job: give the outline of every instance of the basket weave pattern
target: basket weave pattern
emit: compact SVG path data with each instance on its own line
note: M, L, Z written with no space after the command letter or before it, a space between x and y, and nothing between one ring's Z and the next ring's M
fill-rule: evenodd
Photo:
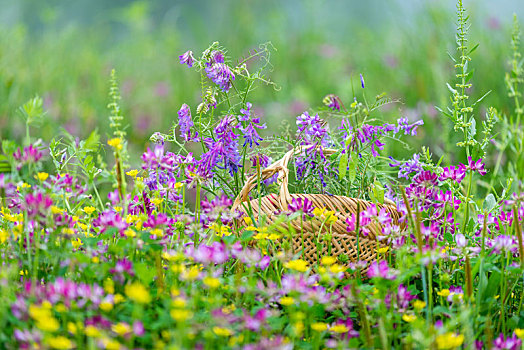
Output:
M255 174L249 178L233 205L232 210L238 209L245 212L247 208L251 207L254 217L258 218L261 214L267 215L267 224L273 223L278 213L286 210L293 199L307 199L312 202L313 207L322 208L333 211L338 220L332 225L322 225L322 221L317 218L302 220L298 219L281 225L288 229L290 224L297 233L291 238L293 253L302 252L302 258L312 265L316 265L318 258L327 255L335 257L342 255L348 257L346 267L352 262L356 262L360 259L369 263L376 259L377 248L386 246L382 243L378 242L376 238L381 229L380 225L374 222L367 226L370 232L366 237L361 233L357 239L357 232L347 232L346 219L352 214L357 215L373 203L367 201L344 196L317 194L290 194L288 188L288 177L289 171L287 167L294 154L300 153L301 149L289 151L283 158L263 170L260 175L260 181L279 173L280 191L278 195L271 194L258 199L249 200L249 192L256 187L258 178ZM395 225L401 216L393 204L377 204L377 210L386 209ZM330 149L323 149L324 155L330 155L337 151ZM330 241L324 238L330 231L332 236ZM357 252L357 240L360 248ZM321 249L317 248L317 244L321 244ZM282 243L277 242L277 247Z

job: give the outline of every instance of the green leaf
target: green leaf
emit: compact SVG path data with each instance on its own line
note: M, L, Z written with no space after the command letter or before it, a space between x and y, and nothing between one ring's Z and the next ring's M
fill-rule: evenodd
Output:
M348 170L350 181L352 182L354 181L356 177L356 173L357 167L358 157L356 153L355 152L351 152L351 158L348 164Z
M469 130L470 136L473 137L476 135L476 121L473 116L472 118L471 116L470 120L471 126L470 124Z
M496 200L493 194L490 193L486 198L483 204L483 207L484 211L489 212L491 212L493 208L494 208L496 204Z
M469 50L468 55L469 55L475 51L479 46L480 45L479 43L477 44L472 48Z
M449 83L446 83L447 88L454 94L457 94L457 90L454 89L454 87L453 89Z
M155 275L155 269L149 266L148 264L142 262L140 263L136 263L135 266L135 270L138 277L141 281L143 284L148 285L152 282Z
M385 193L383 185L378 181L376 179L373 185L373 193L378 202L382 204L384 203L384 193Z
M480 102L491 93L492 90L491 90L486 93L474 103L472 104L472 108L473 107Z
M348 161L348 154L347 152L342 154L340 160L338 169L339 171L339 179L343 179L345 176L347 171Z

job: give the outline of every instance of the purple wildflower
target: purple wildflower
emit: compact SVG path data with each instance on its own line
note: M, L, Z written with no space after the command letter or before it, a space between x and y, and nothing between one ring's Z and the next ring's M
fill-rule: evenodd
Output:
M443 172L440 176L439 179L440 181L444 181L448 179L451 179L459 183L464 179L465 175L466 168L464 164L459 164L457 167L453 166L445 167Z
M361 87L364 89L365 88L365 84L364 79L362 74L360 74Z
M313 217L313 205L311 201L307 198L293 198L291 203L288 206L288 210L292 213L300 211L303 213L303 217L305 218L307 216Z
M404 117L403 118L399 118L397 121L398 125L395 130L395 133L397 133L402 130L403 130L405 135L409 135L413 136L417 135L417 127L424 124L423 120L419 120L411 124L409 124L408 118Z
M480 158L475 162L472 161L472 157L470 155L468 158L468 169L469 169L473 171L477 170L480 175L484 176L487 172L484 168L484 163L482 162L482 158Z
M232 85L232 81L236 80L233 72L229 66L224 63L214 63L209 66L205 68L206 73L209 79L210 79L221 88L224 92L228 92Z
M521 348L522 342L516 335L515 333L511 336L509 336L505 338L503 333L499 333L501 334L493 341L493 345L492 349L495 350L517 350Z
M414 172L418 173L423 170L422 166L420 162L420 155L417 153L413 155L413 159L408 160L404 162L396 160L390 156L389 158L393 161L388 165L391 167L399 167L398 178L404 178L408 179L409 175Z
M187 104L183 104L178 112L180 129L181 136L183 137L186 142L189 141L199 142L198 133L196 130L193 136L191 133L191 129L194 125L191 115L191 110Z
M181 64L186 64L191 68L195 60L193 56L193 55L192 51L186 51L185 53L179 56L179 60Z
M378 277L390 280L394 280L396 277L396 272L392 269L389 268L388 263L384 260L382 260L378 263L375 261L372 262L369 268L367 275L370 278Z

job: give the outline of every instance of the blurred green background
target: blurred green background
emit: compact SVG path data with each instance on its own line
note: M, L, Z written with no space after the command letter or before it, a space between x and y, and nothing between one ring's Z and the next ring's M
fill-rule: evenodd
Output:
M382 110L379 117L390 121L404 115L412 119L424 118L425 124L413 146L429 145L436 157L453 155L452 142L456 136L450 130L450 125L433 107L449 105L449 92L444 84L454 78L453 65L446 52L455 53L455 1L384 1L302 1L298 0L234 1L163 1L85 0L79 1L1 0L0 9L0 138L23 138L24 123L16 112L17 108L36 94L43 97L49 120L34 133L47 141L59 134L60 126L82 138L97 126L103 135L108 133L108 82L110 70L116 68L122 92L122 104L133 154L138 158L153 131L167 132L183 102L195 108L199 101L199 75L178 63L178 55L189 49L198 54L214 41L220 41L234 60L269 40L276 49L271 58L273 70L268 76L282 88L278 92L270 87L259 88L252 94L252 101L274 133L283 118L291 121L307 108L321 105L322 98L329 93L338 94L346 103L352 99L352 84L359 93L359 72L364 75L366 83L365 93L368 100L383 92L403 102ZM524 2L519 0L487 1L464 1L472 20L470 44L481 43L473 55L471 66L475 71L471 96L479 97L489 90L494 90L482 103L477 119L482 121L485 108L492 105L503 111L512 109L503 81L510 52L512 13L524 14Z

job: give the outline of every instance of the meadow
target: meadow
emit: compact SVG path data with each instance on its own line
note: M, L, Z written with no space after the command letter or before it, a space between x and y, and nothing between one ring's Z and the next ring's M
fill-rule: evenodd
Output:
M341 45L322 30L322 20L296 36L279 35L288 19L272 7L224 6L239 28L250 28L232 39L220 31L206 43L199 31L207 26L198 15L180 20L195 33L191 41L162 24L153 27L148 13L162 10L142 1L105 11L112 25L91 30L71 25L65 30L52 29L61 13L38 3L27 2L48 26L44 29L22 24L1 28L0 47L4 49L0 69L0 138L0 349L341 349L521 349L524 336L524 193L524 128L524 74L520 19L516 14L506 22L489 21L486 30L459 0L454 13L432 4L410 24L419 30L410 34L396 30L374 42L362 22L353 28L355 35ZM257 27L276 40L253 43ZM255 22L257 10L269 17L268 23ZM121 33L117 40L104 39L107 31ZM117 30L130 26L130 38ZM195 10L187 3L184 14ZM178 18L176 9L165 14Z

